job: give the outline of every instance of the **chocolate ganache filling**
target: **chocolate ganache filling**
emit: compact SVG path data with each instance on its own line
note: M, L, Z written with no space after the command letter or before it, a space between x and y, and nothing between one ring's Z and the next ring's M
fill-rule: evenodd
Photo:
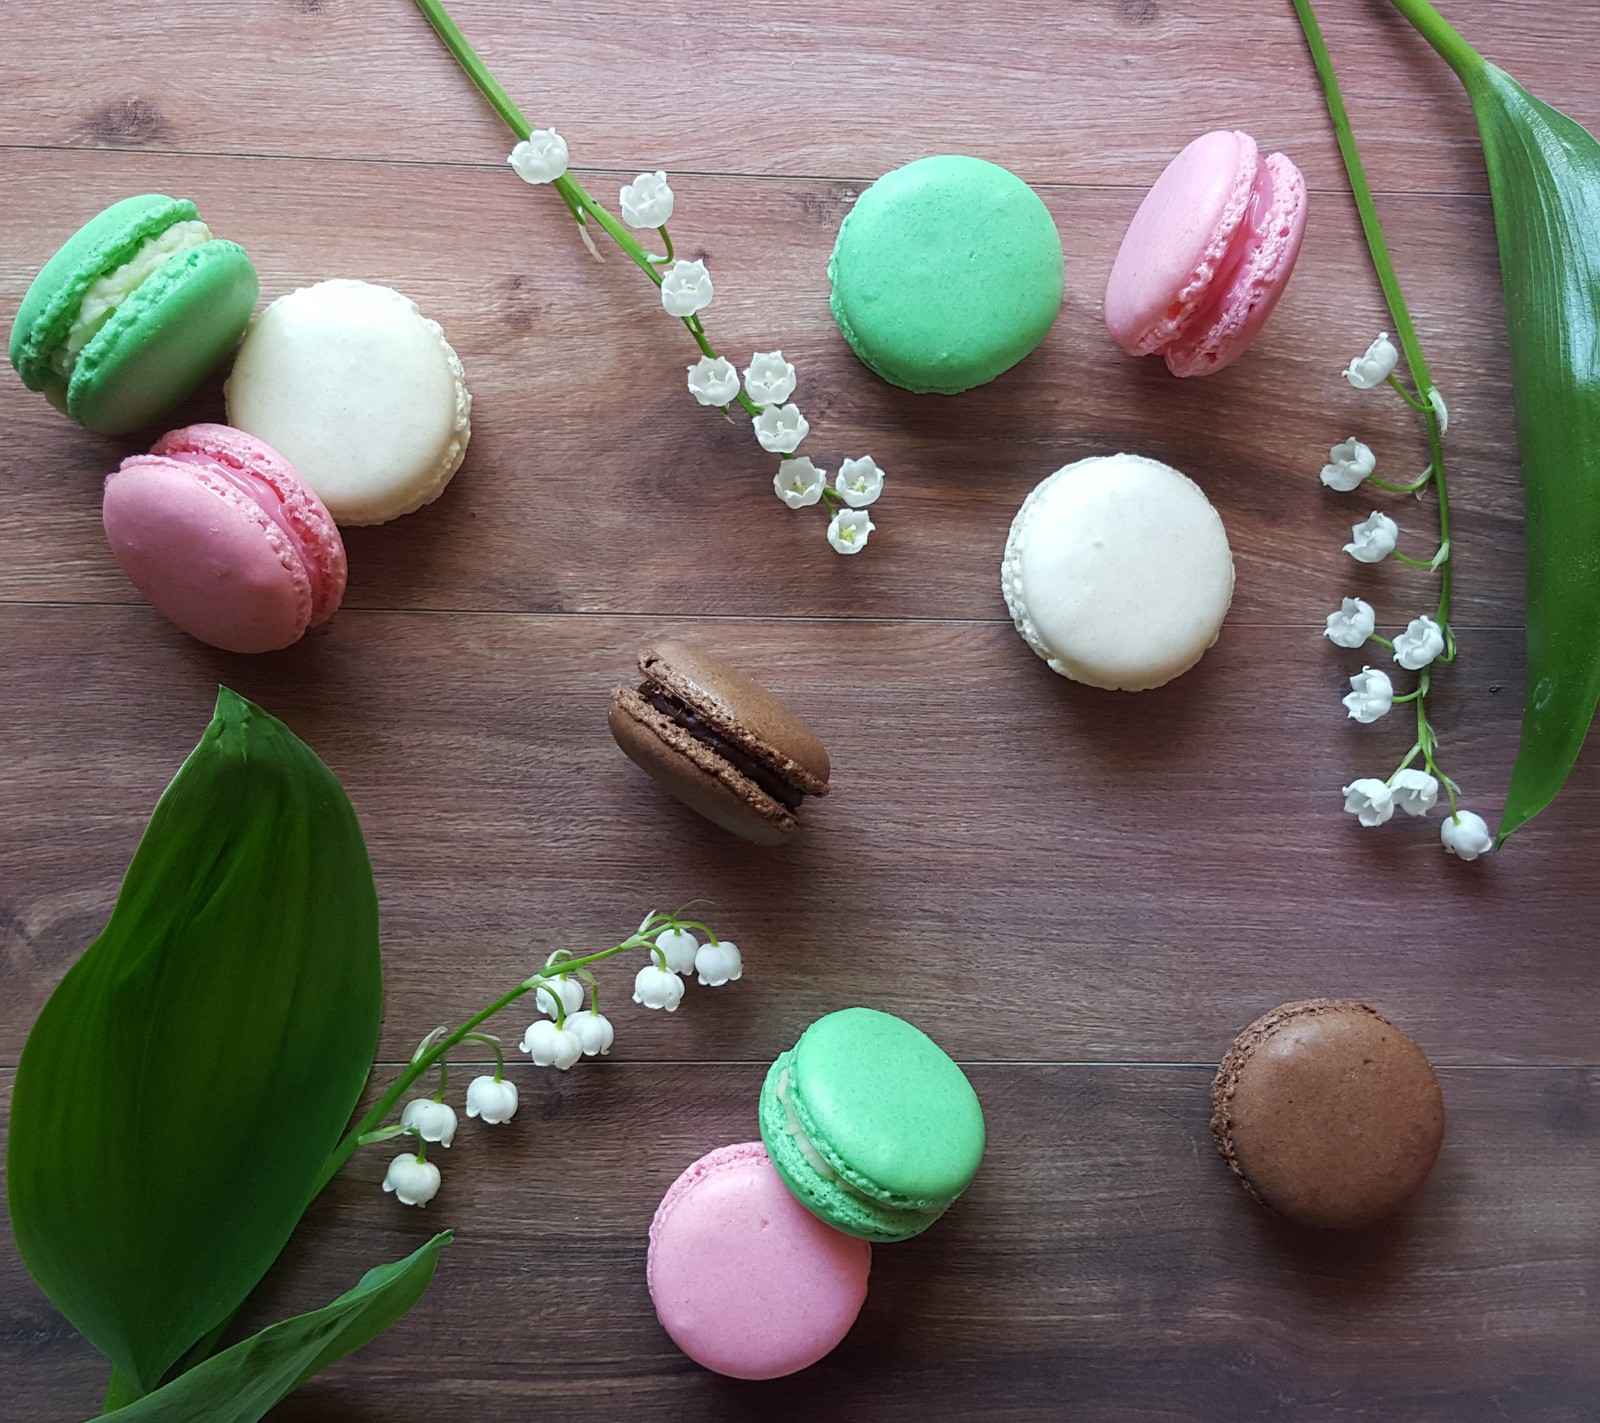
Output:
M693 709L660 689L646 684L639 688L640 695L651 705L736 769L769 796L792 811L799 810L805 793L784 780L779 773L710 727Z

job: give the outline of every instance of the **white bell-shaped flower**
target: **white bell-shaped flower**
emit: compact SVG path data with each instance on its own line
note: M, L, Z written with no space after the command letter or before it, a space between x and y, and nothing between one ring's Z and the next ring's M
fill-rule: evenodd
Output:
M1364 667L1360 673L1350 678L1351 692L1342 699L1350 717L1362 724L1370 724L1388 714L1393 704L1394 690L1391 680L1381 669Z
M799 456L782 461L773 481L775 492L790 509L798 509L816 504L822 497L827 477L826 471L816 465L809 457Z
M826 535L829 543L837 553L848 555L858 553L866 546L869 536L876 527L865 510L841 509L835 513L827 528Z
M1409 768L1397 773L1391 780L1391 788L1396 807L1410 816L1425 816L1436 803L1440 788L1438 779L1425 771Z
M513 1117L519 1105L519 1094L515 1083L503 1078L497 1081L492 1075L482 1075L472 1080L468 1087L466 1097L466 1110L468 1117L476 1117L488 1124L503 1124Z
M742 976L742 957L738 948L731 940L721 940L716 943L708 943L700 947L695 956L695 967L700 985L715 987L737 980Z
M682 975L694 972L695 956L699 943L692 931L678 929L666 929L656 936L654 943L664 956L667 968L673 972Z
M863 508L875 502L881 494L885 474L870 455L857 458L847 458L842 462L835 481L835 490L850 508Z
M703 357L695 364L687 368L687 385L692 395L702 405L721 408L727 406L738 397L740 386L739 376L735 367L724 357Z
M744 388L751 400L762 406L781 405L793 394L797 384L797 376L794 366L784 358L781 350L765 353L756 353L744 373Z
M422 1161L409 1152L393 1158L387 1170L382 1185L385 1193L393 1193L402 1205L423 1207L435 1197L440 1187L441 1179L438 1167L430 1162Z
M796 406L792 404L766 406L752 423L760 445L770 453L789 454L793 452L809 432L809 424Z
M449 1104L419 1097L407 1103L401 1115L401 1125L415 1131L424 1141L450 1148L457 1128L457 1115Z
M1359 598L1347 597L1342 600L1340 609L1328 615L1326 621L1325 636L1337 646L1353 649L1361 646L1372 636L1376 625L1375 612L1371 605Z
M571 1015L567 1021L567 1027L579 1037L584 1056L606 1055L614 1041L614 1029L609 1019L591 1008Z
M528 1053L537 1066L554 1066L561 1070L568 1070L582 1055L582 1043L577 1034L565 1027L559 1027L550 1019L541 1019L528 1026L521 1044L521 1050Z
M622 186L619 191L619 203L624 221L630 226L641 230L661 228L671 219L674 206L674 194L663 171L640 173L632 183Z
M1494 850L1494 838L1483 819L1473 812L1458 809L1453 815L1445 817L1441 829L1441 841L1446 851L1468 862Z
M712 302L714 291L712 281L703 261L688 261L679 259L664 272L660 292L662 303L669 315L680 318L687 318L708 307Z
M1362 826L1371 828L1384 824L1392 817L1395 807L1393 796L1387 784L1375 778L1362 778L1342 788L1346 812L1356 816Z
M1386 381L1394 373L1400 354L1385 332L1372 342L1364 354L1352 360L1349 366L1342 374L1352 387L1363 390L1372 389Z
M556 995L561 999L561 1016L573 1013L583 1006L585 991L582 981L570 975L559 975L550 981L553 987L540 986L536 991L536 1001L538 1010L553 1018L557 1016Z
M516 144L508 158L509 163L520 177L532 184L550 183L564 175L568 168L569 154L567 145L554 128L532 131L527 139Z
M1410 622L1405 630L1394 641L1394 661L1408 670L1417 671L1431 664L1445 650L1445 639L1442 628L1432 617L1420 616Z
M1398 540L1399 530L1395 519L1375 510L1364 522L1352 526L1352 541L1344 546L1344 551L1358 562L1373 564L1380 562L1393 552Z
M676 1010L684 995L685 987L683 979L676 973L660 967L653 961L638 971L635 978L633 1001L649 1008L656 1009L663 1008L670 1012Z
M1372 449L1353 437L1330 449L1329 462L1321 469L1321 482L1326 486L1340 492L1352 492L1375 473L1376 459Z

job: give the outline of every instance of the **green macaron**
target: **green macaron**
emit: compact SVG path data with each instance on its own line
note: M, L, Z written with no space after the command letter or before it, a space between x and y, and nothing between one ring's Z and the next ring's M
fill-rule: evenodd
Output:
M24 382L87 428L105 434L122 434L150 424L187 397L238 344L260 291L255 270L239 244L213 238L193 203L153 193L119 200L85 224L46 263L23 298L10 334L9 358Z
M780 1055L767 1074L759 1100L760 1133L775 1168L790 1190L812 1213L847 1234L879 1243L908 1239L927 1229L969 1185L979 1166L985 1144L984 1116L973 1088L957 1064L917 1027L890 1014L856 1006L814 1021L791 1050Z
M829 266L832 311L841 331L862 361L885 380L914 392L953 394L987 383L1019 362L1041 342L1062 305L1064 270L1061 240L1049 211L1029 185L1002 167L969 156L943 155L919 160L885 175L859 196L841 226Z

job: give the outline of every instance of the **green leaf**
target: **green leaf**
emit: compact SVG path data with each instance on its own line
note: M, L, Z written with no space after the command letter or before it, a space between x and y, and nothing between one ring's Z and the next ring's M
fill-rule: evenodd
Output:
M1496 223L1507 316L1525 500L1527 657L1525 702L1519 751L1498 832L1501 841L1547 806L1560 790L1580 754L1600 696L1600 335L1600 143L1576 122L1544 103L1474 51L1425 0L1394 0L1397 6L1456 71L1468 91L1481 132Z
M312 1375L371 1341L408 1311L432 1280L440 1250L452 1237L445 1231L404 1260L367 1271L357 1286L322 1309L278 1323L208 1359L153 1393L103 1416L124 1423L253 1423Z
M22 1259L58 1308L139 1391L149 1392L194 1342L232 1314L276 1257L314 1194L318 1177L359 1097L375 1051L382 1005L377 910L370 865L355 814L334 775L282 723L223 688L209 729L159 801L103 933L68 972L33 1025L15 1079L7 1169L10 1214Z

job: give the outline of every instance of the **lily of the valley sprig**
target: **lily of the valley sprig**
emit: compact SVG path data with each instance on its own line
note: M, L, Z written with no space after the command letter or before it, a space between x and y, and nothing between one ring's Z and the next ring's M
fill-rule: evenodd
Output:
M1324 634L1335 646L1355 650L1375 643L1399 669L1417 674L1414 689L1401 694L1384 668L1367 665L1349 679L1350 691L1342 700L1349 717L1362 724L1376 723L1398 706L1411 705L1415 715L1415 742L1387 778L1359 777L1343 787L1344 809L1368 828L1388 823L1397 810L1420 819L1434 808L1443 789L1448 805L1440 837L1445 850L1469 861L1491 849L1493 841L1482 818L1458 805L1459 786L1439 767L1437 734L1428 716L1427 701L1436 667L1454 661L1457 647L1450 628L1451 560L1449 509L1442 440L1448 425L1448 411L1441 393L1423 375L1418 377L1419 391L1413 394L1395 375L1401 355L1385 331L1342 372L1350 386L1363 392L1387 387L1397 392L1427 422L1432 458L1426 470L1399 485L1377 478L1378 456L1363 442L1353 437L1332 448L1320 475L1323 485L1341 493L1354 493L1369 484L1394 495L1413 495L1419 502L1431 486L1438 502L1439 542L1429 557L1420 558L1399 549L1403 532L1397 519L1379 509L1351 527L1351 539L1343 549L1356 563L1372 565L1391 558L1439 578L1438 600L1432 611L1415 615L1392 639L1378 634L1376 609L1359 597L1349 596L1327 617Z
M591 966L616 955L643 950L647 958L634 977L633 1003L675 1012L685 995L685 979L693 973L701 985L719 987L742 977L742 956L734 942L719 938L705 923L654 910L626 940L584 957L557 950L538 971L453 1031L440 1027L422 1039L405 1071L345 1139L330 1162L329 1177L356 1147L410 1136L416 1146L392 1158L382 1188L406 1206L425 1206L439 1191L442 1179L437 1162L427 1159L430 1145L449 1150L460 1126L456 1110L447 1101L450 1051L472 1042L493 1050L496 1070L473 1078L465 1092L465 1114L488 1125L503 1125L515 1115L519 1104L516 1084L505 1077L505 1058L499 1037L480 1030L484 1023L532 991L540 1017L528 1024L519 1046L537 1066L568 1070L583 1058L608 1054L616 1036L612 1022L600 1012L599 985ZM397 1123L381 1125L413 1085L436 1067L439 1075L435 1092L407 1100Z
M711 344L702 315L715 299L714 283L704 261L678 258L667 225L674 212L675 197L664 171L642 173L618 191L623 224L593 198L569 172L569 147L553 127L536 131L492 75L437 0L415 1L460 65L518 139L508 159L515 172L530 184L551 186L566 204L591 255L603 261L589 228L597 225L658 288L662 308L684 325L702 355L687 371L688 392L702 405L717 408L731 420L735 404L749 417L760 448L780 458L772 487L791 510L821 505L828 518L826 540L841 555L861 552L876 526L865 511L881 493L883 472L870 456L845 460L830 484L827 471L796 452L811 426L791 399L798 382L795 369L778 350L755 353L743 374ZM627 229L656 232L665 250L659 254L647 250Z

